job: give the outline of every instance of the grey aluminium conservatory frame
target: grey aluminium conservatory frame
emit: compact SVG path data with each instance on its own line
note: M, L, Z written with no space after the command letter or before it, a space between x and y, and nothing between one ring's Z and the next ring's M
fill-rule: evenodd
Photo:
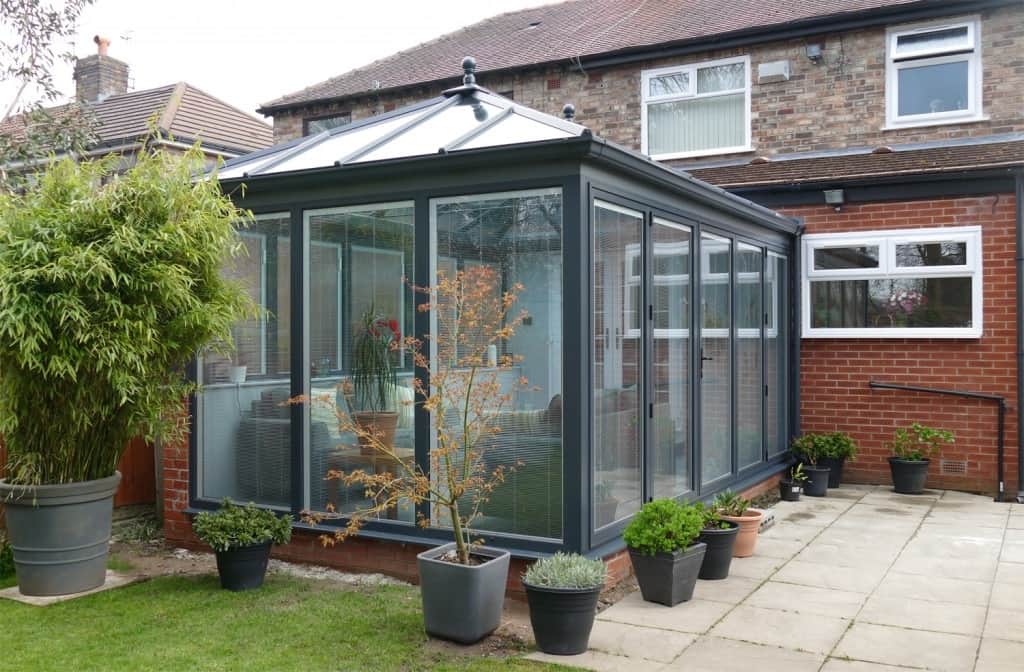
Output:
M562 374L563 533L561 541L513 535L480 533L488 541L527 557L562 549L599 555L621 548L622 520L594 532L592 524L591 403L591 310L590 306L592 201L596 197L644 212L645 229L656 215L687 223L696 238L705 229L787 255L790 275L783 286L789 304L787 407L784 420L786 438L798 427L797 384L798 339L794 271L798 266L798 223L585 133L577 137L267 175L246 176L222 181L223 189L255 214L289 213L291 240L304 241L304 210L401 201L414 203L414 284L430 285L430 199L544 188L561 188L563 220L562 245ZM309 381L308 343L304 333L304 245L290 245L291 348L290 355L291 395L305 395ZM741 489L779 472L786 452L763 461L737 473L735 432L731 432L734 471L711 490L701 491L698 469L691 470L690 479L697 487L689 496L704 499L725 488ZM304 504L304 409L291 407L291 513L300 513ZM443 541L451 536L447 530L372 521L361 532L365 537L424 544ZM191 414L189 501L192 511L214 508L218 502L198 497L198 426L195 412ZM415 412L415 460L425 468L428 464L430 417L419 406ZM699 385L692 386L690 438L700 436ZM415 312L415 334L421 338L429 329L429 314ZM641 461L645 501L651 489L650 458ZM692 464L700 465L700 443L690 440ZM649 304L651 273L645 268L644 303ZM730 310L735 314L737 283L731 281ZM730 411L735 414L736 390L732 385ZM318 525L317 530L330 530L337 522ZM731 359L735 359L735 338L731 338ZM691 359L699 349L689 345ZM699 301L691 301L695 315Z

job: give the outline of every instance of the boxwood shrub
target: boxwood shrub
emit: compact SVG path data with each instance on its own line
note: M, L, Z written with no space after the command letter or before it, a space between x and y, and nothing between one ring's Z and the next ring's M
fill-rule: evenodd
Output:
M257 507L251 503L245 506L238 506L226 498L217 512L200 512L193 521L193 530L198 537L216 551L222 551L267 543L284 544L290 542L292 516L279 517L271 511Z
M695 505L685 505L671 499L661 499L646 503L625 529L623 535L625 542L630 549L645 555L654 555L660 553L672 553L686 549L698 538L704 525L704 515Z

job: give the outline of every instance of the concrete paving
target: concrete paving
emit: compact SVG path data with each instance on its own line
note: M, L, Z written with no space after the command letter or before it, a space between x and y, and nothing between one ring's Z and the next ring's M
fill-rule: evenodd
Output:
M961 493L933 491L917 496L896 495L887 487L843 486L822 499L804 497L797 503L781 502L774 509L776 524L761 534L754 557L734 560L730 577L723 581L699 581L692 601L670 608L645 602L635 592L598 615L588 653L569 657L532 654L533 659L600 671L773 672L895 672L918 669L952 672L1024 672L1024 506Z

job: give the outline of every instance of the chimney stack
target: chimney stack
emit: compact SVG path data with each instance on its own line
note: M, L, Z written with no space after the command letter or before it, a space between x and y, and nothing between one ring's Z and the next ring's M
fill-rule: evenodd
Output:
M111 41L107 38L97 35L92 39L97 46L97 53L88 57L77 59L74 72L74 78L76 82L76 97L79 102L90 103L100 102L111 96L126 93L128 88L129 65L124 62L106 55Z

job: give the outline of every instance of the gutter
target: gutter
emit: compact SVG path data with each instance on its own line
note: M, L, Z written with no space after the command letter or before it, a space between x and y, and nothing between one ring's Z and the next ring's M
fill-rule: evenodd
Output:
M1017 503L1024 503L1024 425L1021 421L1021 395L1024 390L1024 169L1019 169L1015 175L1016 229L1016 257L1015 261L1016 281L1016 318L1017 381L1016 386L1018 419L1017 438Z

